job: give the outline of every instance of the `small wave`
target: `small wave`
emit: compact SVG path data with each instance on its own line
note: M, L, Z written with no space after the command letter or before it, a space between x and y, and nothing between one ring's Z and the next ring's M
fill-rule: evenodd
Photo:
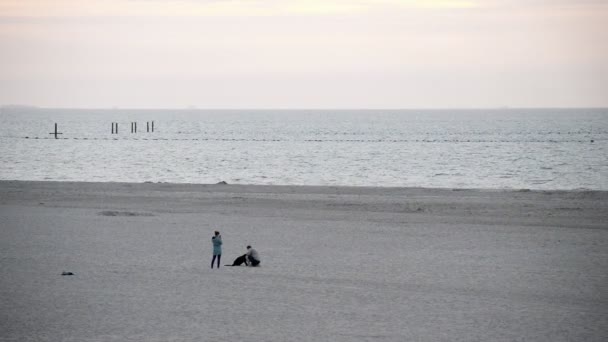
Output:
M128 217L145 216L154 216L153 214L149 213L130 212L126 211L103 211L98 213L98 215L103 216L124 216Z
M554 181L551 179L539 179L537 180L530 180L530 184L540 185L549 183Z

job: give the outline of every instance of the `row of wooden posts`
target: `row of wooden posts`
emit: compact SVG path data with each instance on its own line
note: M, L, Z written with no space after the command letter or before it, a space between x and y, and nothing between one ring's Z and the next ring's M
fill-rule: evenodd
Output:
M154 132L154 121L150 121L152 122L146 122L147 127L146 132ZM112 129L111 133L114 134L118 134L118 123L114 122L112 122ZM131 133L137 133L137 122L131 122Z
M152 122L146 122L147 128L146 132L154 132L154 121L150 121ZM112 122L111 133L112 134L118 134L118 123L116 122ZM64 134L59 132L58 131L58 126L56 122L54 132L48 133L55 136L55 139L58 139L58 135ZM137 133L137 122L131 122L131 133Z

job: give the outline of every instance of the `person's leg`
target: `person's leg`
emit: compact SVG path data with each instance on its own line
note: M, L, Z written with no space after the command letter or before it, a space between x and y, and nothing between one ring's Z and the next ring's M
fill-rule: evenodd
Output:
M218 270L220 268L220 264L221 254L217 256L217 266Z
M216 258L216 255L213 255L212 261L211 263L211 267L213 270L213 265Z
M249 255L250 256L247 256L248 261L250 265L255 267L255 266L259 265L260 261L256 259L255 259Z

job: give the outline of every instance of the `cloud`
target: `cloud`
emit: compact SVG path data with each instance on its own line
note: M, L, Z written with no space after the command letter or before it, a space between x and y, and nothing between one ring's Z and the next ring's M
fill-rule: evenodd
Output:
M407 106L417 103L450 106L462 103L530 105L589 105L604 104L608 82L606 25L608 18L605 3L591 0L470 0L466 1L376 0L55 0L0 0L0 90L0 103L28 102L40 105L81 106L125 105L168 106L173 104L204 103L209 106L365 106L369 103L387 106ZM326 94L337 93L344 102L323 102ZM145 97L131 97L134 89L149 89ZM81 93L80 102L72 102L73 93Z
M58 16L62 17L79 16L266 16L347 14L394 10L417 9L451 9L476 7L476 2L469 0L168 0L106 0L102 1L88 0L5 0L0 3L0 16L35 17Z
M478 8L501 9L529 9L538 8L547 9L558 8L595 9L608 7L608 3L604 0L440 0L1 0L0 5L0 17L46 17L131 16L141 17L150 16L178 17L183 16L233 16L237 17L250 16L328 15L355 14L417 10L445 10Z

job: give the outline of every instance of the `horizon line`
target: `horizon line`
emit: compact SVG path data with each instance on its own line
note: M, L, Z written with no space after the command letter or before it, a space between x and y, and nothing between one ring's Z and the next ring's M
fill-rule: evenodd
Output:
M490 110L506 110L539 109L608 109L608 105L604 106L479 106L463 107L465 106L443 107L203 107L193 106L171 107L160 107L110 106L101 106L83 107L77 106L73 107L65 106L43 106L15 104L8 104L4 105L0 105L0 109L53 109L76 110L178 110L182 111L193 110L222 110L229 111L244 110L269 111L288 110L292 111L307 110L337 110L335 111L346 110L364 111L373 110Z

